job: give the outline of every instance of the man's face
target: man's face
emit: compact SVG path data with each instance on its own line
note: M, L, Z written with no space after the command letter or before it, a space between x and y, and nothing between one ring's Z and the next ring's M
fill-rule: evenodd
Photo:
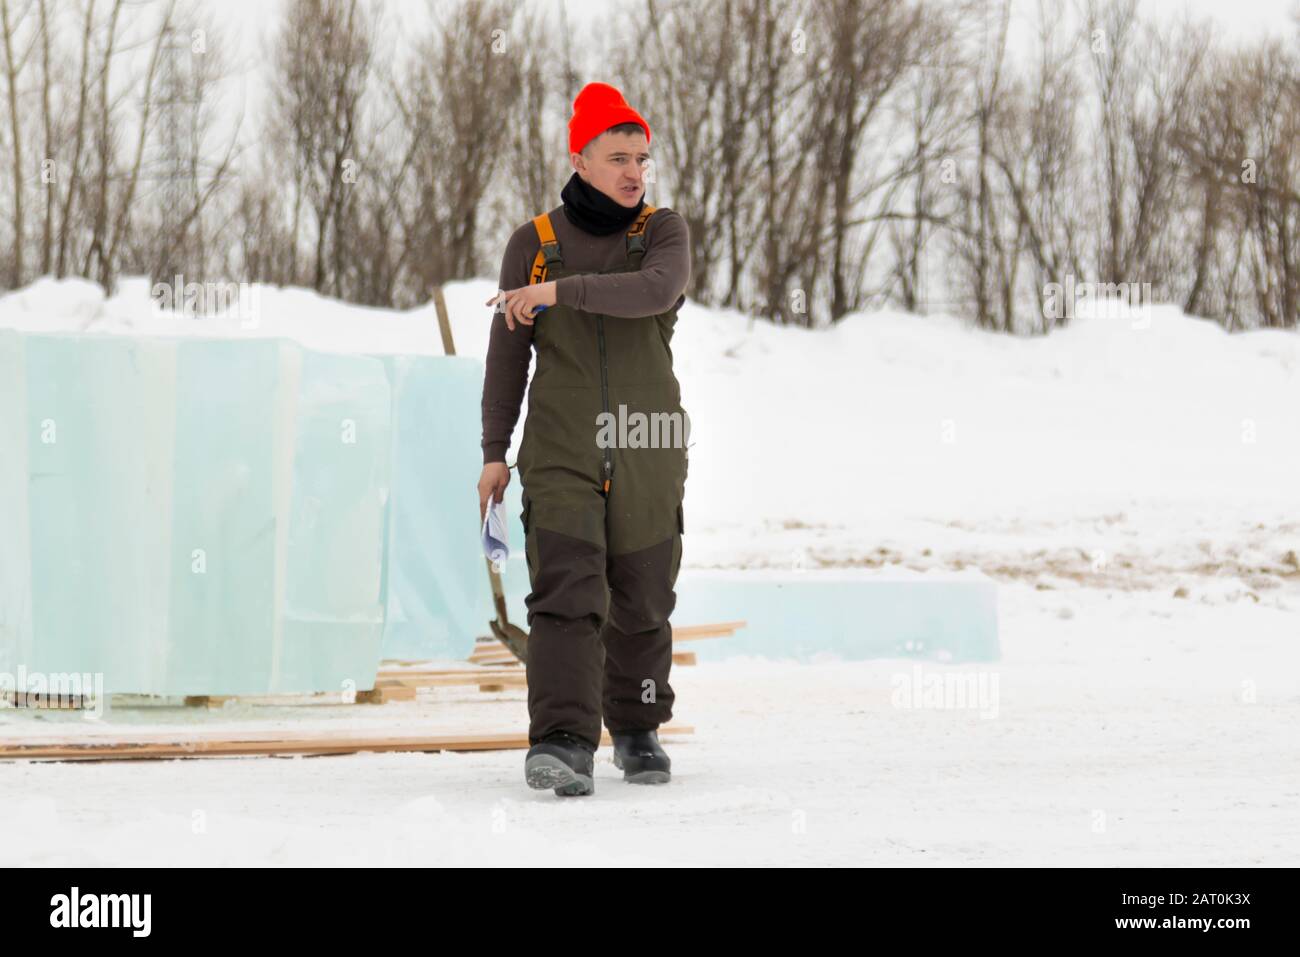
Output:
M600 192L626 207L636 207L644 192L644 165L649 159L647 139L642 131L632 133L604 132L587 145L585 154L571 153L573 167L585 181Z

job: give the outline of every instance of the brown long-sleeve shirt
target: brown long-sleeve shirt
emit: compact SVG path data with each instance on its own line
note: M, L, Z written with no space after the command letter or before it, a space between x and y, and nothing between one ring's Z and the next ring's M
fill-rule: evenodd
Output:
M639 271L606 275L568 275L556 281L557 303L608 316L630 318L650 316L681 306L690 274L689 232L684 219L672 209L660 208L649 219L645 234L646 250ZM482 444L484 462L504 462L526 389L535 327L517 323L512 333L502 312L494 312L489 340L482 403ZM626 262L626 232L620 231L607 236L592 235L571 224L559 205L549 213L566 269L588 274L619 267ZM501 268L499 289L510 290L527 285L540 242L531 221L517 228L508 241ZM546 311L541 312L535 322L546 322Z

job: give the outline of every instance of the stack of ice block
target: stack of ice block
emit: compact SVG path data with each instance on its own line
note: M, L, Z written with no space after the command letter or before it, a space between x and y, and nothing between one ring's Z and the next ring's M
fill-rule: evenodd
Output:
M243 694L371 688L381 658L463 658L494 615L478 531L482 362L472 358L318 354L285 339L217 339L29 334L0 329L0 673L102 673L105 690L160 694ZM997 659L996 587L988 580L704 572L686 569L679 580L676 624L746 619L750 624L734 638L692 646L705 658L749 654L808 658L827 651L848 658L900 656L982 662ZM519 480L513 475L507 494L512 554L503 572L511 620L526 627L527 568L524 561Z
M287 340L222 340L26 334L0 331L0 672L103 673L104 691L167 694L230 694L371 687L383 636L385 540L391 452L391 389L383 363L376 358L312 353Z

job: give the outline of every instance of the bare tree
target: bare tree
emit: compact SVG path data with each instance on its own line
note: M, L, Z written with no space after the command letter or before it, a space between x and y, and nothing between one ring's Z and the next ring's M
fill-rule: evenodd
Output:
M516 106L532 107L521 100L516 54L527 38L508 31L514 17L513 6L503 0L475 3L459 0L434 32L417 42L415 59L406 77L405 115L414 159L411 200L406 207L406 234L421 253L411 266L422 297L436 284L478 273L480 248L480 207L495 178L509 123L519 122Z
M111 267L106 258L106 236L109 225L109 202L110 178L117 146L118 126L116 104L110 97L112 66L117 53L118 31L123 0L115 0L109 16L104 47L99 63L99 111L96 129L97 191L91 200L94 205L92 235L82 266L81 275L97 277L102 284L109 283ZM74 185L83 187L82 181L78 179Z
M957 158L971 122L963 85L971 67L965 62L961 39L962 21L970 16L966 4L948 6L928 5L923 26L926 35L917 38L918 48L925 51L925 59L908 72L895 108L906 130L908 150L902 166L911 200L901 208L880 210L879 217L888 222L888 234L893 250L892 276L898 300L907 311L924 312L928 292L924 266L927 243L937 230L951 228L955 190L947 188L957 182Z
M1223 52L1203 26L1148 23L1132 0L1037 0L1037 43L1017 58L1007 52L1012 0L645 0L630 18L609 17L626 35L605 47L601 78L617 82L654 122L655 203L674 206L691 227L693 268L689 296L788 323L823 325L883 300L926 312L938 287L984 328L1014 332L1051 330L1040 316L1044 287L1073 275L1082 281L1149 280L1165 296L1233 328L1300 324L1300 49L1278 40ZM223 267L260 281L299 283L350 301L389 306L422 303L433 284L493 271L502 230L549 206L566 175L564 118L597 50L574 37L564 7L518 7L504 0L430 0L430 26L393 35L376 0L289 0L271 51L272 94L252 158L214 133L230 115L217 90L226 70L219 55L185 56L185 35L196 22L176 0L83 0L67 8L45 0L0 0L0 176L15 187L0 194L0 222L13 239L0 266L6 284L28 282L35 272L86 275L110 289L124 271L207 273Z
M293 181L293 237L298 236L303 205L309 206L314 218L313 264L310 280L316 291L339 291L335 265L346 241L343 219L350 189L360 165L357 139L369 73L374 22L373 15L356 0L295 0L289 4L277 39L273 106L279 137L291 149ZM295 241L291 281L298 280L297 245Z
M916 66L923 21L923 7L900 0L828 0L817 7L831 45L824 92L828 108L817 139L819 168L829 181L830 203L828 227L830 304L829 315L833 322L862 305L861 284L879 229L879 219L861 220L861 204L882 189L888 191L881 203L889 208L907 169L890 160L866 170L862 161L865 132L907 72ZM851 252L855 237L861 242L857 253Z
M159 64L168 43L172 42L172 23L175 16L175 0L167 0L162 20L155 34L143 86L140 92L138 129L134 156L125 175L126 181L113 221L105 226L104 244L108 250L102 259L100 283L110 290L115 282L122 243L134 204L154 112L156 91L155 85ZM102 186L101 208L107 217L108 201L106 180ZM108 73L106 63L105 78Z
M563 121L571 105L576 77L572 64L572 39L563 20L557 30L542 8L524 9L517 14L517 25L509 34L507 48L517 74L517 101L526 106L511 119L507 119L503 146L503 166L510 188L500 214L505 224L514 225L524 221L552 206L570 168L565 161L566 132ZM565 69L557 75L556 62L565 63ZM561 18L566 14L562 3L559 8Z
M11 10L9 0L0 0L0 47L3 51L8 111L10 115L10 137L12 150L13 206L13 253L10 282L13 287L19 287L24 279L24 261L23 256L26 239L23 202L25 189L24 164L21 115L18 102L18 86L26 59L26 54L21 55L17 49L17 29L30 10L30 3L17 10Z
M671 191L674 206L687 223L691 239L692 270L689 294L700 301L741 305L743 282L751 268L753 245L763 233L770 245L773 226L759 222L762 152L758 140L764 96L776 103L801 81L794 72L793 28L800 20L804 5L784 0L724 0L705 18L695 4L681 0L647 0L620 57L642 67L626 76L626 88L647 112L659 118L652 146L661 190Z
M1035 274L1034 291L1042 290L1050 283L1064 283L1068 274L1083 276L1078 237L1084 226L1076 206L1081 192L1076 117L1081 88L1074 67L1078 38L1064 24L1063 3L1039 0L1036 58L1030 73L1007 88L992 159L1004 176L1004 185ZM1048 330L1055 320L1047 317L1044 324Z
M1020 235L1004 237L1005 208L994 163L1000 101L1004 91L1007 35L1010 16L1010 2L1002 0L994 12L986 5L982 13L978 52L969 82L973 95L972 132L974 140L971 167L958 181L961 213L955 218L949 237L952 250L963 267L952 275L959 297L970 304L975 322L982 327L1004 331L1015 329L1014 269L1019 256Z
M54 28L49 16L49 0L39 0L41 69L41 112L43 141L42 156L42 180L44 187L44 211L41 244L41 274L51 273L53 248L55 211L57 207L58 178L56 169L46 167L53 159L55 143L55 121L52 109L52 93L54 81L51 60Z
M83 153L86 137L86 122L92 74L91 43L94 25L95 0L87 0L83 21L78 94L76 117L73 127L74 147L63 197L62 211L60 219L56 275L61 278L67 275L67 267L72 234L72 217L77 189L81 177Z

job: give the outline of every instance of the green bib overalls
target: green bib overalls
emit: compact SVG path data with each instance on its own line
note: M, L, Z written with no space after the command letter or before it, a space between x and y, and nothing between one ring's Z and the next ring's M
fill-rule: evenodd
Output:
M637 318L611 317L555 304L538 314L534 328L536 363L517 463L522 490L525 549L532 590L527 600L529 631L527 673L531 744L556 731L566 731L599 746L601 718L612 732L656 728L671 718L673 693L669 684L672 650L671 615L682 551L684 485L687 472L687 422L669 348L677 311ZM542 243L531 283L569 276L546 214L535 220ZM627 265L605 273L638 271L644 254L644 227L653 207L647 207L627 235Z

